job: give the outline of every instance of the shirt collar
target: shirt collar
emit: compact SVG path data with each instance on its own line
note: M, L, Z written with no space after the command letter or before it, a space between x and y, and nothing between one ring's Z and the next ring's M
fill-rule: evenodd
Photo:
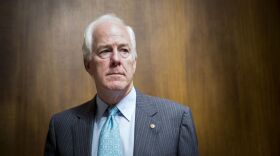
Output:
M132 88L128 95L125 96L120 102L116 104L116 106L124 117L129 121L131 121L136 108L136 92L134 87L132 87ZM108 106L105 102L103 102L97 95L97 113L96 118L99 119L102 117L106 110Z

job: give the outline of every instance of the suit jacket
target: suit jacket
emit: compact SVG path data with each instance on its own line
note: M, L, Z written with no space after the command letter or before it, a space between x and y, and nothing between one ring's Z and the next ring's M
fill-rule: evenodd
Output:
M198 156L198 146L195 129L190 109L188 107L184 107L174 102L164 99L145 95L136 89L136 108L135 121L134 156ZM96 109L96 97L94 99L74 108L65 111L54 115L50 122L45 148L45 156L91 156L91 146L93 131L93 126ZM155 128L151 128L151 124L155 124Z

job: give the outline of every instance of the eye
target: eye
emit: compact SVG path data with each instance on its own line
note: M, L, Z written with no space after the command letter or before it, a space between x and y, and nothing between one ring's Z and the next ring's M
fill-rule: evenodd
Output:
M130 55L130 51L129 48L123 47L119 49L119 51L120 55L124 58L126 58Z
M122 48L121 47L120 52L123 52L128 53L129 52L128 48Z
M108 58L110 56L111 50L109 49L102 49L96 54L101 58Z
M99 54L103 53L107 53L111 51L108 49L104 49L100 51Z

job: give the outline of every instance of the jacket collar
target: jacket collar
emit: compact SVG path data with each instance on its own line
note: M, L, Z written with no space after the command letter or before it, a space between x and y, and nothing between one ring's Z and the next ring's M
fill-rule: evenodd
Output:
M134 156L149 155L156 155L156 153L150 153L156 151L154 148L157 148L157 140L161 125L161 119L158 113L157 104L148 96L143 94L136 88L136 107L135 122L134 145ZM77 156L91 156L93 126L94 118L97 106L96 101L96 95L94 98L78 108L76 112L77 119L72 127L73 133L74 155ZM152 144L155 146L150 146ZM154 127L150 125L156 126Z
M145 95L140 91L137 88L136 90L136 109L140 109L144 113L146 113L146 115L151 117L155 115L157 113L157 109L155 104L152 104L150 98L149 100L149 96Z
M161 119L158 113L157 105L153 98L143 94L138 90L136 90L137 94L136 101L136 106L135 123L134 144L134 156L151 155L156 155L158 154L154 151L157 151L158 140L158 136L160 131L161 123Z
M96 105L96 97L93 98L93 99L80 106L76 109L76 114L77 118L74 122L72 127L73 141L73 150L74 156L91 156L91 148L92 140L93 124L94 118L97 106Z

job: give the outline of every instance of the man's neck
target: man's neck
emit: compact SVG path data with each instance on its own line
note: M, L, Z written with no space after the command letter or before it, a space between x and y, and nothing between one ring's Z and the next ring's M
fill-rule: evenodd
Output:
M97 91L97 94L99 98L107 104L111 106L115 105L122 100L125 96L129 94L129 93L133 87L133 85L129 86L127 89L121 90L109 90Z

